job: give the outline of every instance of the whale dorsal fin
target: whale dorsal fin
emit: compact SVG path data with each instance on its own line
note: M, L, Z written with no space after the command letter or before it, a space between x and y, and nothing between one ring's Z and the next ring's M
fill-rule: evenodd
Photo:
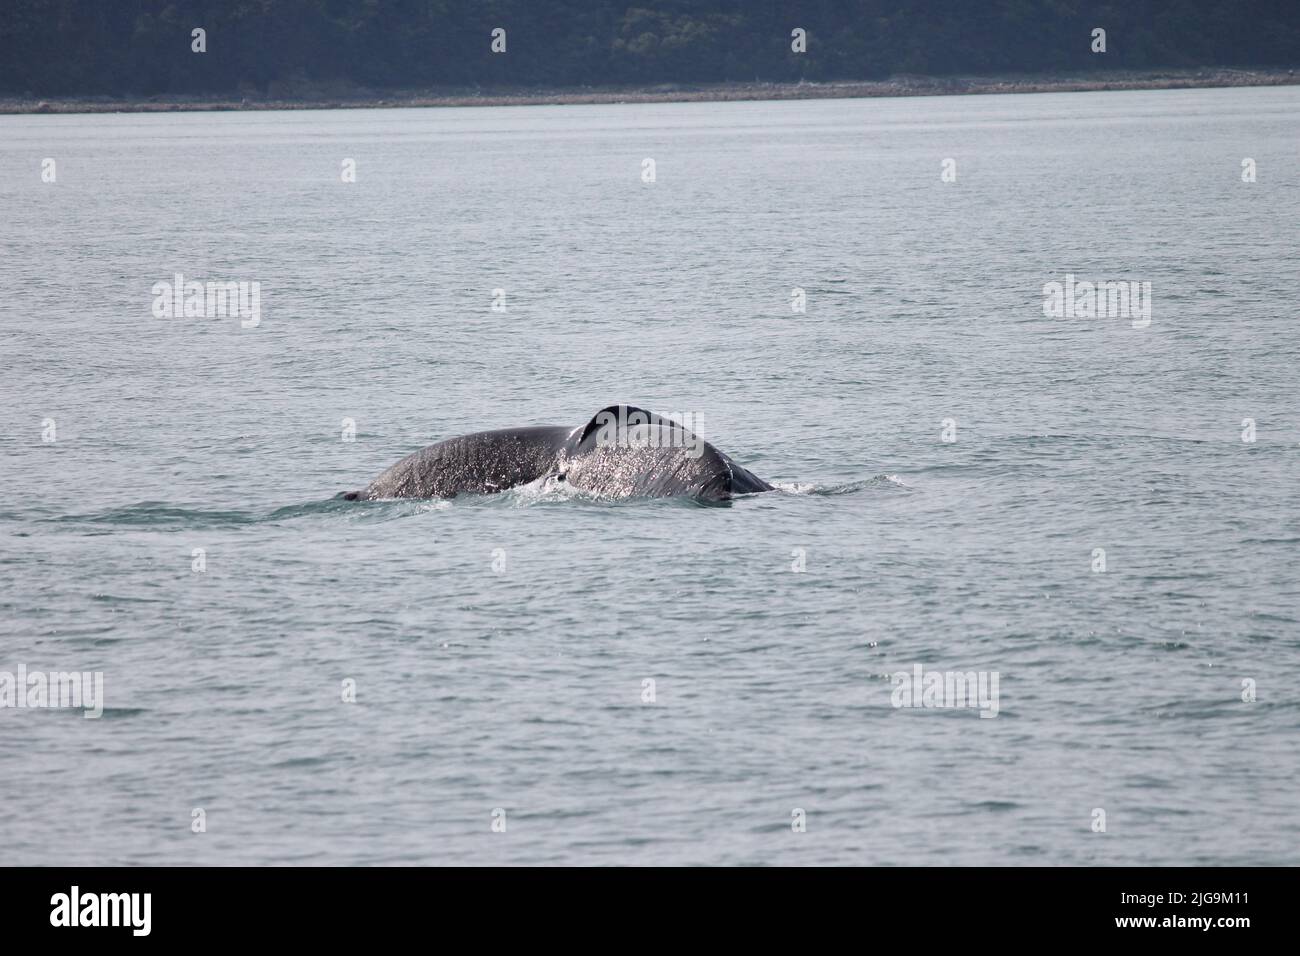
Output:
M574 448L581 445L596 431L609 425L621 423L659 425L680 429L687 434L691 434L687 428L679 422L635 405L615 404L599 410L585 425L572 444Z

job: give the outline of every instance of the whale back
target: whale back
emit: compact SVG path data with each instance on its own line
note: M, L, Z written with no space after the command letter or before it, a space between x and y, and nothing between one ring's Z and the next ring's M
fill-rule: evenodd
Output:
M551 472L559 454L574 429L562 426L536 426L478 432L445 440L412 453L389 468L363 490L345 495L348 499L413 498L450 498L462 493L492 493L530 482Z
M386 470L363 490L341 495L350 500L402 498L450 498L463 493L490 494L553 475L564 478L574 488L604 497L688 497L707 502L725 501L737 495L774 490L770 485L677 422L634 406L612 405L596 413L583 427L537 426L479 432L448 439L412 453Z

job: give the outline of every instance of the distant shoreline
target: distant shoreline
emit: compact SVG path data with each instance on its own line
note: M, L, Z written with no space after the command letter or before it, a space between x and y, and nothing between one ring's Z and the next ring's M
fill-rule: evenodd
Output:
M42 114L262 110L292 110L699 102L1066 92L1300 85L1297 69L1271 68L1251 69L1205 68L1182 70L1104 71L1065 74L930 77L904 74L877 81L863 81L696 84L667 84L631 87L532 88L522 89L339 90L336 85L304 82L273 87L269 94L126 97L116 98L106 96L49 98L0 96L0 114Z

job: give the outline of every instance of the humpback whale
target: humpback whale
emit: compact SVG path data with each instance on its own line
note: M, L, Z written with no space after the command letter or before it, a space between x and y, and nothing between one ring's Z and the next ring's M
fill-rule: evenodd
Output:
M726 501L737 495L774 490L771 486L675 421L631 405L610 405L579 427L535 426L478 432L447 439L412 453L387 469L364 489L341 495L350 501L397 498L451 498L463 493L492 494L545 477L565 482L576 489L604 497L687 497L706 502Z

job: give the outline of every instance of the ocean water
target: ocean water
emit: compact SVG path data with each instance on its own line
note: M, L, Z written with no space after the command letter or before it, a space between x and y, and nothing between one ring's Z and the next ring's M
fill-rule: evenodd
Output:
M1300 501L1298 88L784 102L262 113L0 117L0 463L0 670L102 672L103 717L68 708L0 708L0 845L7 864L1300 864ZM421 445L479 428L578 423L617 400L697 417L702 435L781 490L713 508L676 501L602 501L533 486L482 499L358 503L335 500ZM260 319L155 317L152 287L174 277L260 283ZM1044 286L1067 279L1150 282L1150 319L1044 315ZM996 717L974 707L901 707L899 672L998 674Z

